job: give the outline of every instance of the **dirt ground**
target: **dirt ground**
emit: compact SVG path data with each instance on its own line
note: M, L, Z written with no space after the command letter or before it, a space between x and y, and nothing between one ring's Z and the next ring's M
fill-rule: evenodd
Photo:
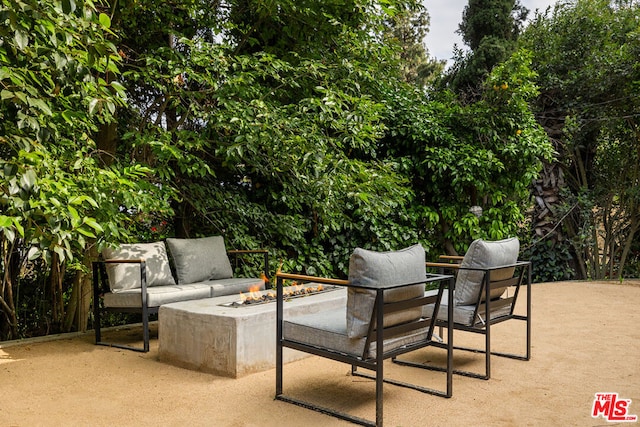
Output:
M591 414L595 393L604 392L618 393L619 398L630 399L627 415L640 415L640 282L560 282L533 285L533 336L532 359L527 362L494 357L490 381L454 376L453 398L445 399L390 385L384 387L384 413L386 426L590 426L617 425L601 417L593 418ZM30 341L0 343L0 426L230 426L341 426L350 424L316 412L273 399L275 388L275 371L271 370L233 379L179 368L158 361L157 339L152 339L152 350L146 354L94 345L92 332ZM315 357L285 365L284 390L286 394L338 408L372 420L375 412L373 382L349 375L349 366ZM494 350L524 350L524 322L509 321L492 329ZM444 387L444 373L392 365L385 367L389 376L431 387ZM468 369L482 369L482 356L463 352L455 352L456 367ZM443 350L426 348L410 355L415 360L442 360ZM474 344L479 337L456 333L456 344ZM139 336L141 329L134 327L112 333Z

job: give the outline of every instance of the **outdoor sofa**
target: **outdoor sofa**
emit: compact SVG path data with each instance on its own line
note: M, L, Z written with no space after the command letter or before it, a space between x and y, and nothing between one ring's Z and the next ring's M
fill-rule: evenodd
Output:
M237 262L238 256L246 254L264 254L264 277L268 277L268 250L226 250L223 236L185 239L169 238L164 241L149 243L123 244L116 248L108 248L103 251L102 259L93 263L94 298L93 303L96 344L123 348L145 352L149 352L149 315L158 313L160 306L169 303L237 294L254 290L263 290L265 285L264 278L252 278L235 277L229 255L233 256ZM104 342L101 337L102 315L107 312L138 313L142 314L143 332L143 348L115 343Z

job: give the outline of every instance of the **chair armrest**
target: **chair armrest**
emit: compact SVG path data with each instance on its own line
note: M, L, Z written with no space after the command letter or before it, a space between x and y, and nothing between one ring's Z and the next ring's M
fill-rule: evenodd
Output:
M445 263L431 262L427 262L425 263L426 267L437 268L441 268L448 269L446 268L452 269L456 269L454 270L460 269L460 265L455 263Z
M264 249L256 249L254 250L228 250L227 253L232 254L237 254L256 253L268 253L268 250Z
M107 259L105 260L97 261L95 262L108 264L127 263L135 263L139 264L147 261L144 259Z
M440 254L439 259L444 260L446 260L460 262L465 257L458 255L441 255Z
M458 269L463 259L463 256L457 255L439 255L438 259L441 261L437 262L426 262L426 268L437 268L441 270L449 269L454 271Z
M454 268L458 270L480 271L487 272L508 268L514 268L530 266L532 261L522 260L517 260L516 262L509 264L499 265L488 267L464 267L457 265L451 265L450 267ZM449 266L448 264L445 265Z
M101 259L93 262L93 270L94 296L97 301L97 297L107 292L112 292L108 283L107 273L105 266L108 264L139 264L140 266L141 290L143 302L146 301L147 275L146 268L146 260L141 258L142 259Z
M343 286L354 287L364 289L375 290L379 289L378 287L359 285L353 285L348 280L305 275L278 272L276 275L276 282L280 283L284 280L292 280L306 282L310 282ZM420 281L415 283L390 284L379 288L388 290L401 287L414 285L422 283L437 282L447 279L453 276L434 274L427 274L424 281Z
M286 273L278 272L276 275L276 279L288 280L292 280L306 282L312 282L326 284L330 284L340 286L346 286L349 284L349 280L322 277L297 274Z

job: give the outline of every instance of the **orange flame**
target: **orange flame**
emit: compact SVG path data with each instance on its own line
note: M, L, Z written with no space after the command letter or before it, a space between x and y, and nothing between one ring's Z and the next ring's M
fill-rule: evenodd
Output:
M263 294L260 285L250 287L246 294L242 292L239 293L240 303L243 304L248 304L272 300L277 298L276 292L272 290L268 290ZM325 289L321 283L316 286L306 286L305 284L301 284L294 280L291 284L283 289L283 297L288 298L310 294L314 292L320 292Z

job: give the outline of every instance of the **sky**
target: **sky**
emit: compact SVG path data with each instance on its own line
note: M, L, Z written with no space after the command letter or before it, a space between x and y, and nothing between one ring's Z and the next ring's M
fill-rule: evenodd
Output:
M455 33L462 18L462 14L464 7L468 4L468 0L423 0L423 3L427 9L431 18L430 30L426 37L425 42L431 56L441 60L447 60L450 64L453 53L453 47L455 43L462 48L467 48L463 44L460 36ZM556 3L556 0L521 0L521 3L530 10L529 14L529 18L533 17L536 9L543 12L548 7Z

